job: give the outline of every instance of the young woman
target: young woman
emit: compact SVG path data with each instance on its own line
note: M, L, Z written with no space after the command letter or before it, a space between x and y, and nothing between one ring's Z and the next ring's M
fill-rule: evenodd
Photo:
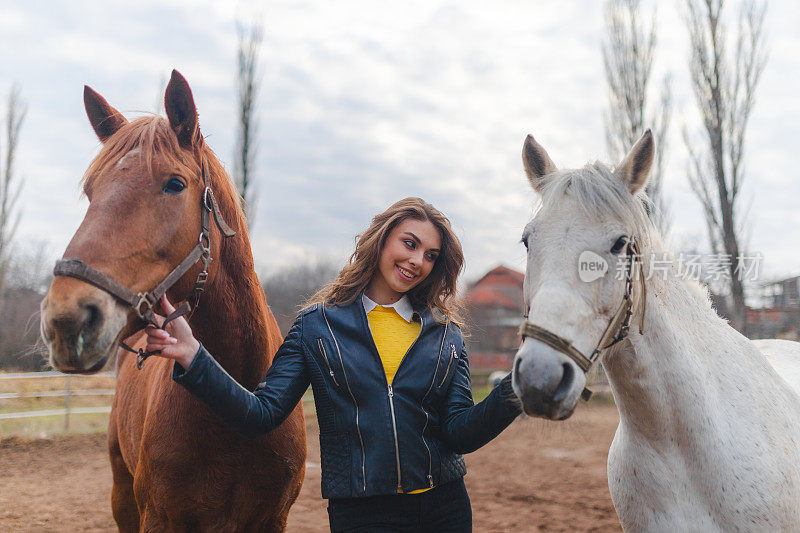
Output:
M481 403L473 404L467 356L454 301L457 277L463 265L462 249L445 216L419 198L406 198L375 217L367 230L359 238L354 253L337 278L315 294L299 315L260 385L252 393L235 383L193 336L186 320L175 320L164 330L148 327L148 348L176 361L172 376L239 432L254 438L276 428L294 408L308 386L312 385L320 431L322 496L327 499L331 531L471 531L471 507L463 480L466 470L461 454L474 451L498 435L520 412L513 398L509 374ZM171 312L171 304L163 300L164 311Z

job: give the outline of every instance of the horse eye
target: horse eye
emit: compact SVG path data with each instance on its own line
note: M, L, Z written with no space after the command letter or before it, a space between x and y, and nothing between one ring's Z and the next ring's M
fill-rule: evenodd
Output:
M613 255L618 255L626 245L628 242L627 236L620 236L616 241L612 247L610 251Z
M525 246L526 250L528 250L529 246L526 237L523 236L523 237L520 242Z
M187 186L177 177L172 177L164 186L162 190L166 193L173 194L178 194L182 192Z

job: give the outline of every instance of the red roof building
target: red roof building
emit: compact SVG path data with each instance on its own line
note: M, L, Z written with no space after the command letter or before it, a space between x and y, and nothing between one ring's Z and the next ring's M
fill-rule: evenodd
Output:
M464 297L464 302L467 313L467 341L471 368L487 370L494 369L510 369L519 341L516 331L522 317L524 307L523 288L524 274L503 266L498 266L487 273L469 287Z

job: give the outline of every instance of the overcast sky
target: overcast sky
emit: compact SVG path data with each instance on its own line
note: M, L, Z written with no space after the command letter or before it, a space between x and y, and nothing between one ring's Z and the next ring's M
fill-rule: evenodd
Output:
M283 0L258 3L266 30L259 66L263 81L258 106L260 129L257 164L258 201L251 241L259 270L264 273L294 262L322 258L341 264L353 249L353 237L367 226L372 216L400 198L420 195L450 217L464 245L469 280L498 264L524 270L524 249L518 241L536 200L522 171L520 152L525 135L532 132L561 168L577 167L595 159L606 160L602 113L607 103L600 49L603 36L602 2L598 0L357 2ZM23 178L21 241L48 241L53 258L59 257L81 220L88 202L80 197L78 181L100 146L83 112L82 85L88 84L129 117L156 110L172 67L184 73L193 90L203 133L227 168L232 169L235 123L236 18L254 11L246 4L191 0L45 3L10 0L0 4L0 92L18 82L28 106L17 164ZM770 1L766 22L770 57L760 85L748 135L745 191L750 207L750 250L763 253L766 276L800 275L800 182L796 164L800 105L800 2ZM673 216L673 238L683 246L702 246L706 227L685 178L686 156L679 128L697 129L696 107L688 84L686 35L678 2L659 2L655 79L670 71L676 96L665 187Z

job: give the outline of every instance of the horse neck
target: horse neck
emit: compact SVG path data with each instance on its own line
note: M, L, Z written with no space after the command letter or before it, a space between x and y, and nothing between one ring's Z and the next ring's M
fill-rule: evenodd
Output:
M208 281L198 307L189 321L195 336L230 375L245 387L252 389L263 377L281 340L281 335L274 317L268 307L263 290L254 271L252 257L246 236L237 233L232 242L226 242L220 257L213 260L219 264L213 278Z
M715 408L730 408L746 400L741 394L743 382L754 375L769 374L768 363L751 343L727 324L681 280L673 275L665 279L653 277L648 283L645 329L644 335L632 326L629 339L607 354L603 362L623 423L646 439L659 439L667 435L674 435L677 428L709 426L703 422L713 417Z

